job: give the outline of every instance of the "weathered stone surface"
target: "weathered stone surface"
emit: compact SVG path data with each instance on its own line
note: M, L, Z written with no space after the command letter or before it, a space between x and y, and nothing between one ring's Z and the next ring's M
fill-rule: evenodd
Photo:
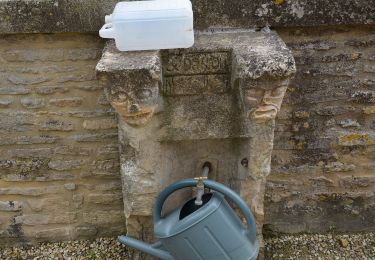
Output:
M76 184L74 183L67 183L65 184L64 185L65 189L70 190L76 190Z
M34 214L32 215L24 215L15 217L15 224L32 225L44 225L49 223L49 217L48 215Z
M97 81L93 81L88 83L82 84L78 84L77 87L78 89L86 91L95 91L103 89L103 85L102 87Z
M72 98L68 98L52 99L48 102L52 105L60 107L77 107L81 105L83 101L83 99L79 97L70 97Z
M13 71L17 73L21 73L40 74L48 74L52 75L53 73L66 72L70 72L75 71L79 69L79 67L71 64L68 64L62 63L58 65L56 64L44 65L44 63L41 63L41 65L36 67L29 66L27 67L20 67L12 68L12 72ZM19 60L20 63L23 60Z
M159 56L156 52L146 52L122 53L116 50L113 43L108 44L101 60L96 67L100 81L107 87L110 102L123 119L129 124L135 126L140 126L149 122L155 111L163 109L158 106L158 85L162 84L161 95L168 97L194 95L194 97L177 99L173 102L165 102L165 111L166 138L180 140L189 139L194 135L199 135L202 139L208 136L229 136L246 135L240 121L233 120L238 114L238 108L244 105L249 117L253 116L259 120L269 120L275 117L280 107L282 99L286 90L287 77L293 74L295 70L294 61L290 52L276 34L267 31L258 33L249 32L243 33L219 33L197 37L193 48L185 51L169 51L162 52L163 71L165 81L161 83ZM233 103L232 93L228 93L232 73L232 81L238 79L240 83L240 92L247 92L238 94L244 104L237 105ZM262 84L250 81L268 77L280 82ZM137 97L141 91L150 93L147 99ZM120 69L123 71L123 82L119 83L120 78L115 76ZM180 118L188 118L186 127L182 127ZM183 82L179 79L190 73L189 78ZM136 89L142 85L151 86L146 89ZM233 57L229 60L229 53L232 49ZM261 88L252 93L251 88ZM206 105L210 106L211 110L204 109ZM255 95L252 97L243 97L246 95ZM217 78L218 73L224 78ZM248 46L259 46L252 49ZM210 76L217 79L211 81ZM233 124L226 125L226 121ZM208 79L202 81L202 77ZM183 84L189 82L194 84ZM206 74L201 73L206 70Z
M121 182L115 181L116 182L111 181L113 182L108 182L103 184L99 184L92 186L94 185L86 185L85 187L90 190L107 191L112 191L121 190L122 188Z
M375 86L375 78L371 79L372 78L368 79L364 79L363 81L363 84L367 86Z
M65 122L56 120L48 120L48 121L41 123L39 129L41 131L72 131L73 129L73 124L69 122Z
M347 119L343 120L337 123L342 127L345 128L350 128L354 127L355 128L360 127L360 124L355 120L350 119Z
M356 39L352 39L344 43L346 44L346 45L355 47L360 48L365 47L369 47L375 45L375 41L373 40L366 40Z
M336 43L331 41L322 41L314 40L312 41L305 41L301 43L292 43L289 45L292 49L299 50L327 50L331 49L336 48Z
M74 60L72 61L81 60L90 60L98 58L101 50L97 48L71 48L67 49L59 48L32 49L26 48L24 49L15 49L7 50L2 56L8 61L24 62L45 61L52 61L57 62L65 60Z
M319 115L324 116L328 116L339 115L344 114L349 112L353 112L357 109L353 106L342 105L338 106L334 106L326 105L328 106L321 107L317 107L314 112Z
M77 60L94 60L100 57L100 55L102 51L100 48L72 48L64 51L64 59L76 61Z
M64 116L65 113L61 111L52 111L40 110L42 111L37 111L33 114L36 116Z
M123 223L124 219L124 215L122 211L116 211L112 210L106 211L100 211L96 211L88 212L84 212L83 215L83 219L84 219L86 223L104 225L102 224L115 223ZM110 218L107 216L111 216Z
M36 109L44 107L45 105L44 99L38 98L30 98L26 97L21 99L21 103L25 108L32 109Z
M277 27L284 26L305 26L351 24L374 24L374 8L370 1L351 1L344 2L322 0L311 2L303 0L297 2L289 1L276 1L272 2L263 0L248 2L241 0L237 0L229 2L222 0L211 1L209 4L202 0L192 0L194 12L195 28L200 29L205 29L209 27L260 27L268 25ZM0 6L1 13L0 28L0 33L59 32L89 32L98 31L104 23L104 16L111 13L115 4L115 0L106 1L92 0L83 2L62 0L55 2L51 0L41 2L33 0L33 1L20 0L16 2L10 1L2 2Z
M367 114L375 114L375 106L368 106L370 107L365 107L363 110L364 113Z
M352 99L357 102L360 103L375 103L375 91L367 91L359 90L361 91L357 91L352 94Z
M122 201L122 194L104 194L100 193L98 194L89 194L87 200L88 203L99 204L109 205L110 204L117 201Z
M22 202L14 201L0 201L0 211L9 211L14 212L22 210Z
M61 239L67 240L71 238L72 231L72 227L60 227L58 228L49 228L43 229L39 228L38 231L35 232L35 238L41 240L58 241L63 240Z
M119 174L119 173L112 170L113 171L97 170L93 170L91 171L86 171L88 172L83 171L80 173L80 177L83 178L90 178L95 177L112 179L114 178L118 178ZM118 166L117 168L119 168Z
M23 159L19 159L13 160L6 160L0 161L2 170L2 176L5 180L12 181L19 181L33 179L34 177L44 173L46 169L46 165L49 159L31 158Z
M65 198L50 196L46 198L37 198L39 197L33 198L29 198L27 199L27 203L33 212L49 211L50 213L53 212L57 211L62 208L66 208L69 207L69 201L65 200Z
M102 86L107 88L105 92L109 101L122 118L126 119L128 123L138 126L146 124L153 116L158 106L159 88L159 83L161 80L161 74L160 59L157 51L130 52L126 53L117 51L112 41L105 48L102 58L96 66L97 76ZM122 71L127 74L121 78L116 76L116 71ZM131 70L126 70L126 68L131 68ZM139 88L141 84L144 88Z
M63 181L69 180L73 180L75 177L74 173L70 172L61 172L63 171L57 172L50 172L50 170L45 170L43 174L41 176L37 176L35 177L35 181L44 182Z
M64 187L58 186L50 186L48 187L41 188L35 187L30 187L24 188L26 187L19 188L21 187L7 188L0 188L0 195L16 195L35 196L41 196L39 195L58 193L62 191Z
M106 160L99 160L95 161L92 165L92 169L96 170L97 171L105 171L114 172L118 172L119 167L119 163L118 160L114 159L110 159Z
M58 93L64 93L68 92L68 88L65 87L61 85L56 85L58 86L43 86L36 88L36 92L39 94L44 95L46 95Z
M108 218L106 222L101 224L89 224L84 222L81 212L90 212L97 209L123 212L123 202L118 198L108 204L85 203L85 196L92 194L121 194L121 183L118 169L112 168L107 172L110 177L97 173L94 178L81 178L80 172L89 172L95 161L111 160L118 159L118 151L110 147L117 143L117 129L112 131L97 129L87 130L83 128L83 121L88 119L94 129L97 122L103 127L114 120L113 108L99 108L97 101L103 94L102 86L93 78L98 57L103 46L101 40L96 35L64 34L29 34L0 36L0 167L0 246L56 240L85 239L93 239L95 235L105 235L112 236L124 230L124 221ZM72 137L88 134L97 136L97 142L76 142Z
M2 56L5 60L9 61L18 62L24 62L45 61L62 61L63 59L63 49L30 49L26 48L28 49L13 49L5 51L5 52Z
M326 55L322 57L321 61L324 62L332 62L347 61L356 60L360 58L361 58L362 54L360 53L355 52L355 53L348 54L342 53L344 54L330 55Z
M301 111L296 111L294 112L294 116L299 119L305 119L310 117L310 113L308 111L300 110Z
M350 134L343 135L338 138L338 145L343 146L363 146L375 144L375 136L371 133L348 133Z
M162 91L165 96L177 96L192 95L214 93L225 93L229 91L229 84L230 70L229 66L231 65L230 56L229 52L209 52L205 53L192 53L174 54L172 53L164 56L163 62L164 81Z
M91 81L95 79L95 75L92 70L87 72L82 73L71 73L65 76L60 76L57 81L60 83L76 82L80 82Z
M373 225L373 220L366 217L372 214L374 203L371 194L370 197L365 193L328 193L323 193L309 194L305 200L299 199L301 196L296 193L295 194L284 198L277 208L273 206L269 208L272 212L277 211L279 216L283 219L287 219L296 225L286 225L281 221L276 221L272 228L275 231L293 233L300 232L306 230L315 230L321 232L332 232L333 226L335 231L354 230L365 230L364 226L369 226ZM309 217L309 222L301 220L301 217ZM363 209L360 205L364 203L368 206ZM364 219L357 216L366 216ZM305 212L303 214L299 213L301 211Z
M75 233L79 236L88 237L94 237L98 232L97 228L93 225L85 224L86 225L81 225L76 227L75 229Z
M328 172L342 172L353 171L355 169L355 165L351 164L344 163L340 162L331 162L326 165L325 166L325 170Z
M337 75L338 76L353 77L358 70L354 64L335 64L329 65L331 64L327 64L324 66L318 66L304 70L303 73L306 75L315 77L316 76L333 76Z
M100 155L113 154L115 155L119 153L119 144L111 144L113 145L108 145L104 147L102 147L97 150L97 154Z
M110 110L99 110L81 111L76 111L68 112L70 116L74 117L83 118L90 118L97 117L110 116L114 115L114 114L113 110L109 109Z
M10 106L13 102L13 100L11 99L0 99L0 108L6 108Z
M89 130L95 130L110 129L117 128L117 120L113 119L98 119L94 120L84 120L83 124L83 128Z
M0 87L0 94L3 95L20 95L29 94L31 92L30 89L30 88L23 86L12 86L8 87Z
M82 194L74 194L72 198L73 204L76 209L78 209L82 208L84 200L84 195Z
M98 99L98 104L103 106L107 106L111 104L110 103L106 95L105 94L104 92Z
M89 155L91 151L91 149L89 148L85 148L77 146L59 146L54 149L54 151L56 154L65 155L72 155L79 156L77 155L85 156Z
M48 167L54 170L62 171L67 170L73 170L81 168L81 167L84 163L84 161L82 160L53 160L48 163Z
M11 157L24 158L29 158L38 157L36 158L45 157L52 157L53 155L53 150L50 148L32 148L28 149L12 149L8 151L8 155Z
M268 190L266 194L272 196L266 202L266 223L272 223L276 230L291 232L320 232L329 230L332 225L340 223L339 229L343 231L372 230L375 225L373 221L375 204L373 198L374 146L371 142L374 124L371 90L375 87L372 66L374 42L372 27L327 27L321 28L277 28L288 47L293 48L298 70L297 76L288 89L277 122L279 132L276 133L275 146L278 150L274 151L272 173L285 174L281 177L268 176L275 192ZM110 119L114 116L113 110L99 109L97 102L102 92L94 80L75 82L92 78L89 72L95 66L94 49L101 49L96 37L77 35L7 35L0 38L0 61L6 65L0 68L3 85L0 86L1 99L14 100L0 115L0 127L2 144L0 166L0 193L18 201L56 197L64 200L65 204L49 201L41 207L23 207L23 214L57 215L68 208L88 212L96 205L95 209L106 210L113 205L86 203L89 194L121 192L121 185L116 171L110 167L112 171L86 169L57 171L53 170L36 177L37 182L30 182L29 176L35 173L42 173L51 157L59 156L53 160L87 160L85 167L95 167L93 162L117 158L116 153L117 134L113 132L111 138L100 140L105 130L91 130L81 133L84 120ZM219 86L211 91L219 95L231 92L225 74L219 76L183 75L174 77L180 80L173 84L183 87L187 80L195 84L193 88L177 88L179 97L183 94L211 93L204 87ZM219 178L222 172L236 172L237 160L223 154L222 150L231 151L241 143L240 138L231 145L214 145L200 141L196 145L206 146L208 150L185 146L182 141L175 143L178 148L196 156L197 161L211 153L224 157L228 168L223 168L219 163ZM69 97L81 97L85 99L80 108L65 108L48 106L48 111L33 112L21 106L21 98L38 96L47 99L67 97L64 91L69 91ZM38 124L52 118L73 123L75 127L72 131L55 134L60 137L50 143L42 143L42 139L25 137L38 137ZM76 232L75 225L54 230L47 223L43 229L39 226L28 226L26 238L35 241L35 231L40 239L71 239ZM56 82L60 74L65 82L62 88L54 88L52 81L45 91L31 81L38 80L37 73ZM123 229L124 221L116 223L93 224L99 235ZM6 77L25 73L21 80L29 80L30 85L11 86ZM143 217L128 218L129 233L134 232L137 225L144 223ZM97 134L95 142L82 142L78 145L73 137L85 135ZM0 243L13 237L22 240L15 230L2 232ZM238 191L244 188L233 179L220 179ZM146 147L156 131L150 131L148 140L137 143L137 147ZM148 198L140 198L138 207L145 212L142 204L153 203L147 199L153 195L147 194ZM187 163L183 175L189 175L197 165ZM122 144L121 151L129 156L136 151ZM77 183L76 191L67 190L64 184ZM150 175L144 175L139 183L147 185ZM213 54L206 69L213 68L215 58ZM155 153L147 152L143 158L155 158ZM122 203L117 202L112 206L120 212ZM38 142L27 149L21 146L31 142ZM18 174L3 174L11 171L26 174L26 178ZM180 57L185 53L176 51L171 54ZM1 219L4 228L10 221ZM96 177L80 179L85 174ZM181 156L177 151L168 157ZM279 8L293 3L285 1ZM61 221L75 220L64 216ZM171 160L170 165L183 163ZM274 178L281 178L284 182L276 182ZM48 186L53 186L53 190L43 190ZM30 66L34 61L41 66ZM69 57L69 48L75 49ZM84 222L78 218L77 225ZM174 168L165 171L177 172ZM166 176L171 181L175 176ZM174 142L163 142L167 146ZM187 62L197 60L186 58ZM249 186L249 192L256 192ZM154 116L160 117L159 110ZM339 137L343 137L338 147ZM201 122L194 121L198 127ZM261 213L259 208L253 212ZM66 75L75 72L72 77ZM246 176L242 171L240 177ZM114 145L107 147L108 142ZM9 96L20 94L25 96Z
M374 159L373 137L374 127L371 110L373 85L371 72L365 72L366 65L370 65L369 60L374 49L373 36L374 27L336 28L310 28L282 29L278 30L281 36L292 49L296 58L297 72L286 95L281 114L296 113L293 118L284 117L277 120L280 131L275 133L275 149L273 153L272 172L268 179L266 195L266 222L273 231L286 232L328 232L333 230L346 231L373 230L375 225L371 217L374 213L375 207L373 190L374 184L372 178L373 172L372 163ZM314 42L310 49L302 49L303 43ZM292 147L288 142L297 142L305 145ZM308 122L308 129L302 126ZM304 74L308 70L312 74ZM349 67L352 71L344 70ZM309 76L315 73L315 77ZM336 38L338 34L341 38Z
M365 65L364 68L364 72L371 73L375 73L375 65Z
M11 75L7 78L9 82L19 85L30 85L45 82L49 80L50 79L44 76L37 76L31 75L33 76L17 75Z
M61 138L54 136L50 136L44 135L46 136L20 136L16 137L0 138L0 144L5 145L20 144L18 145L38 144L49 144L54 143Z
M116 133L100 134L84 134L76 135L72 136L72 139L78 142L101 142L104 140L115 138L118 136L118 135L117 131Z
M29 130L35 123L35 119L34 119L32 114L27 112L16 112L12 111L8 113L1 113L0 120L0 130L7 132L23 132Z
M342 182L344 187L358 189L356 188L360 188L372 186L375 184L375 178L371 176L372 177L345 177L341 179Z
M275 33L268 30L258 32L226 32L197 35L194 47L184 50L176 50L133 52L120 52L115 49L113 41L108 43L96 68L99 81L103 86L110 102L119 116L120 164L123 189L124 210L128 235L151 239L150 217L155 198L161 188L179 179L200 175L204 162L209 161L212 166L211 176L230 186L242 195L255 213L258 225L258 233L261 242L261 231L264 215L264 191L266 177L269 173L273 140L274 120L280 108L290 78L295 71L294 60L289 50ZM116 172L117 160L99 160L93 164L92 172L81 172L81 176L104 175ZM175 199L173 205L177 205L188 196L184 194ZM232 173L218 175L218 171ZM89 195L89 202L93 195Z

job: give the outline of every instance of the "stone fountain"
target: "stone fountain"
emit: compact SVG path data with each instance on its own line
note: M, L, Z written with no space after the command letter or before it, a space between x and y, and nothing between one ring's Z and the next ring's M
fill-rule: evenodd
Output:
M282 103L290 79L295 72L295 63L291 52L276 33L266 28L259 31L235 30L200 32L196 34L194 46L188 49L157 51L119 52L112 41L108 41L96 69L99 81L103 85L108 98L118 115L119 136L124 209L128 235L147 241L152 240L152 210L155 198L161 189L174 181L200 175L203 164L208 161L211 166L209 178L219 181L235 190L248 202L256 217L260 239L264 213L263 203L266 178L270 171L273 146L275 119ZM169 202L169 206L179 205L189 192L185 191Z

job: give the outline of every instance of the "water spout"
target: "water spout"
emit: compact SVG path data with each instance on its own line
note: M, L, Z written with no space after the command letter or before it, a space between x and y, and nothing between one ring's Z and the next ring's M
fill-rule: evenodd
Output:
M148 254L152 255L160 259L167 260L175 260L175 259L171 254L166 251L159 249L161 245L160 241L152 245L146 243L126 236L119 236L118 238L120 242L128 246L144 252Z
M198 187L195 203L195 205L199 206L203 204L202 197L204 193L204 186L202 182L198 182L197 189ZM203 178L207 178L210 170L210 164L209 162L205 162L203 166L203 171L202 176Z

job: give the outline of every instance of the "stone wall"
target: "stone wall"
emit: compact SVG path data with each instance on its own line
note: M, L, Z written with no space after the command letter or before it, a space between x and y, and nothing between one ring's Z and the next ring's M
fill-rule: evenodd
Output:
M231 27L240 28L251 28L269 26L281 27L306 26L347 25L375 24L375 6L372 1L364 0L347 0L343 1L337 0L254 0L250 1L246 0L191 0L194 13L194 28L200 30L212 28L227 28ZM12 33L45 33L68 32L96 32L104 25L104 16L111 13L118 0L42 0L9 0L0 2L0 34Z
M86 238L123 233L125 227L119 175L117 125L114 114L95 78L95 67L101 55L103 44L97 36L80 34L1 35L0 45L0 245L21 242ZM375 27L337 27L297 28L275 28L293 52L297 65L297 74L288 91L281 111L278 117L272 171L268 181L266 199L266 230L286 232L320 232L332 230L355 231L375 229L375 199L374 195L375 177L375 91Z
M290 86L278 117L273 158L272 173L268 180L265 211L268 230L287 232L310 232L375 230L375 150L375 27L361 27L309 28L281 29L277 30L292 51L296 60L297 74Z
M2 35L0 39L0 203L0 245L22 242L48 240L65 240L117 234L124 232L124 219L119 170L117 123L113 112L95 78L95 67L101 55L103 43L97 36L80 34L69 34L51 35L35 34L31 35Z

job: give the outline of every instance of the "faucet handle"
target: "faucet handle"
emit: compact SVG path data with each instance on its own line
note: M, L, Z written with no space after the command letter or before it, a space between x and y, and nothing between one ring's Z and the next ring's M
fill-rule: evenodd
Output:
M198 176L193 178L195 179L193 180L197 180L198 182L201 181L208 179L208 177L204 176Z
M198 181L202 181L208 179L208 177L202 176L197 176L199 177L194 177L194 179Z
M199 188L204 188L204 184L203 181L208 179L209 178L204 176L200 176L198 177L194 177L194 180L197 180L197 185L195 185Z

